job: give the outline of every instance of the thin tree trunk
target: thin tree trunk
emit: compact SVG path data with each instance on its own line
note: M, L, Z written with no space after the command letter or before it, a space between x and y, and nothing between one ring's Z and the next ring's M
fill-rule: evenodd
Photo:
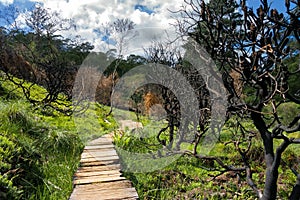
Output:
M270 168L272 169L267 169L266 171L265 188L264 186L263 197L262 196L261 200L275 200L277 195L277 185L278 175L278 171L279 170L275 169Z
M275 158L274 153L274 148L273 139L270 133L269 133L265 123L261 116L260 112L252 112L251 116L254 123L254 124L260 133L261 137L263 140L264 149L265 155L265 162L267 167L266 172L265 185L263 193L263 195L260 200L272 200L276 199L277 193L278 168L278 166L274 164L275 160L273 159Z
M292 200L300 200L300 174L298 174L296 183L294 187L293 188L291 195L289 199Z

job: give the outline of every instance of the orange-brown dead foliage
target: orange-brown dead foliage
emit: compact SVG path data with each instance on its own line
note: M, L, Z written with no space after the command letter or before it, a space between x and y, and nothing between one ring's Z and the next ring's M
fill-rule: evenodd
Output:
M243 85L241 79L241 72L239 71L232 70L230 73L231 78L232 76L234 88L236 92L237 95L240 96L241 96L243 88Z
M144 104L145 114L149 114L151 107L157 104L161 104L162 102L160 98L159 98L157 94L154 93L149 91L150 92L148 92L143 96Z

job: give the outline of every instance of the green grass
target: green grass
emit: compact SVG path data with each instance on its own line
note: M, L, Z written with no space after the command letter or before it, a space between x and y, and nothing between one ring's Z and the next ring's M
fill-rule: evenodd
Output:
M75 113L72 118L75 126L77 130L78 134L82 141L86 142L87 141L94 139L103 135L114 131L117 127L118 126L115 120L112 115L107 116L107 113L109 113L109 107L100 105L100 104L95 103L91 103L88 110L87 110L83 113L78 113L80 114Z
M211 199L257 199L255 194L246 182L244 173L240 174L239 182L236 174L226 173L213 180L213 177L219 173L208 169L218 168L219 166L216 162L204 161L188 156L183 156L166 166L156 169L158 164L164 164L155 162L155 158L159 158L156 150L163 148L156 140L155 135L158 132L159 126L155 126L151 127L151 121L144 123L149 125L143 131L131 133L127 132L115 135L115 143L121 150L119 150L126 177L131 180L139 195L140 199L202 199L206 198ZM209 154L220 157L225 163L237 166L241 161L240 155L236 150L233 143L226 143L234 138L238 138L240 134L229 128L234 124L234 119L223 128L220 139L222 142L216 144ZM262 143L258 135L253 140L252 146L248 154L252 161L250 164L254 172L253 176L254 180L260 188L263 188L264 180L264 160ZM282 199L287 199L292 187L296 180L296 178L285 164L280 168L279 187L278 195ZM283 155L283 160L289 165L296 165L300 163L300 145L291 145ZM257 133L252 123L246 121L242 124L252 131ZM122 153L122 150L138 153L136 157L128 157L127 153ZM147 162L148 157L138 156L145 153L153 154L152 161ZM142 171L152 167L156 170L148 172ZM299 137L299 132L289 135L295 137ZM135 169L138 174L128 170ZM190 150L190 145L185 147ZM299 171L299 165L295 166ZM279 145L278 141L275 145Z
M73 175L77 168L79 163L81 153L85 142L92 139L112 131L116 126L114 119L110 116L106 117L105 114L108 113L108 108L97 104L91 104L90 108L83 114L70 116L66 116L51 108L35 107L24 99L20 90L8 81L1 81L0 110L0 175L0 199L32 199L36 200L45 199L51 199L55 200L68 199L73 188L72 183ZM31 92L38 95L43 92L43 88L37 87Z
M13 101L11 102L0 102L1 112L1 117L0 134L3 139L1 145L1 155L0 159L1 167L1 176L9 181L6 183L2 183L0 187L4 189L2 195L8 199L41 199L42 196L45 199L67 199L72 189L72 175L77 167L81 151L83 146L79 138L74 130L65 131L64 127L54 126L40 119L36 113L32 113L30 105L24 101ZM12 185L8 191L5 189L8 185ZM64 178L58 181L58 177Z

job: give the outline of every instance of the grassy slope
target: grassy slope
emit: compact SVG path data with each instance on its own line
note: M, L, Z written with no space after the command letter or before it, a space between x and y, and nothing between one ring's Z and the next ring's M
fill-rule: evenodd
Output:
M217 163L200 161L194 158L184 156L172 163L168 166L156 171L144 173L124 173L134 184L138 192L141 199L202 199L206 198L211 199L256 199L255 194L247 184L243 173L238 177L233 173L226 173L213 180L213 176L217 175L218 172L206 170L218 167ZM125 132L122 136L115 136L115 141L116 145L131 152L143 153L157 150L162 146L154 146L148 144L157 144L155 135L151 137L151 133L154 129L144 130L143 134L148 138L140 139L129 132ZM223 129L221 135L221 139L224 143L219 143L215 145L210 154L220 156L226 163L235 165L239 162L240 156L235 149L233 143L224 144L226 141L230 141L234 136L233 130L227 127L231 124L227 124ZM258 136L254 140L249 155L252 160L251 165L254 172L253 176L255 181L261 189L263 186L264 176L263 151L261 141ZM282 165L280 169L279 186L279 194L280 199L287 199L293 185L295 184L296 178L291 171L286 165ZM300 145L294 145L289 147L283 156L283 160L289 165L292 165L299 170L300 156ZM128 162L125 157L124 163L126 167L136 161L141 169L145 165L149 167L148 163L134 159ZM244 125L256 132L257 132L252 124L244 121ZM295 133L290 137L299 137L299 133ZM278 141L275 145L279 145Z
M84 142L95 137L102 135L114 129L115 124L112 118L104 119L104 113L108 112L107 108L95 105L90 107L85 114L76 116L76 120L72 117L65 116L51 109L33 108L22 96L21 91L8 82L1 81L0 96L0 107L1 111L0 118L0 177L0 199L67 199L72 189L72 177L74 172L77 168ZM35 96L43 95L44 89L36 86L33 92Z

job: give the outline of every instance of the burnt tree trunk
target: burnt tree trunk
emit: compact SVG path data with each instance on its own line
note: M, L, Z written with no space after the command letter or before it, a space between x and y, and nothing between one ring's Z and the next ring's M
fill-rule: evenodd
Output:
M252 112L251 116L254 123L260 134L263 141L265 158L266 167L265 178L265 186L264 188L262 197L259 198L262 200L272 200L276 199L277 193L277 191L278 169L279 165L275 164L275 160L273 139L270 132L269 132L265 123L260 113L261 113L259 109L258 111L256 111Z
M298 174L296 183L294 187L293 188L291 195L289 199L292 200L299 200L300 198L300 174Z

